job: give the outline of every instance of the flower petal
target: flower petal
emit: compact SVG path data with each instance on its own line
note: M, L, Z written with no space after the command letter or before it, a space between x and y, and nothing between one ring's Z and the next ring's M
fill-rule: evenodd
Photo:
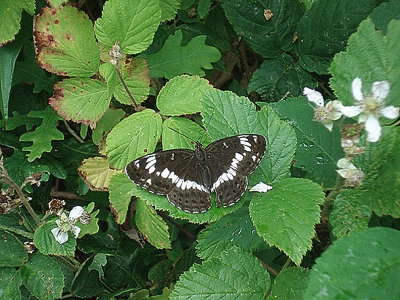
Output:
M359 106L342 106L341 109L341 111L343 114L344 115L351 118L352 117L359 115L362 111L362 108Z
M72 233L74 234L75 238L77 238L81 230L81 228L77 226L73 225L72 224L71 229Z
M331 121L327 121L322 124L330 131L332 131L333 126L333 122Z
M349 175L349 170L345 169L341 169L337 170L337 173L343 178L347 178Z
M55 239L59 244L63 244L63 243L67 242L68 238L68 233L66 232L61 231L58 227L51 229L51 232L53 235Z
M259 192L264 193L272 189L273 187L262 182L260 182L254 186L249 190L252 192Z
M357 78L354 79L352 83L352 92L354 99L358 101L362 101L364 98L361 90L362 88L362 83L361 79L357 77Z
M84 210L81 206L76 206L70 211L69 216L69 218L72 219L78 219L82 214Z
M386 118L390 119L394 119L398 118L399 114L399 107L389 106L382 109L381 110L382 115Z
M338 160L337 164L338 168L343 169L348 169L350 167L351 163L345 158L342 158Z
M374 82L372 86L372 91L374 98L381 102L388 96L390 89L390 85L388 81L380 81L378 82Z
M365 130L368 132L367 141L372 142L377 142L379 139L381 135L381 128L380 124L378 120L374 115L370 115L366 122L365 123Z
M324 105L324 101L323 96L319 92L306 87L305 87L303 91L303 94L307 97L309 101L314 103L318 106L322 106Z

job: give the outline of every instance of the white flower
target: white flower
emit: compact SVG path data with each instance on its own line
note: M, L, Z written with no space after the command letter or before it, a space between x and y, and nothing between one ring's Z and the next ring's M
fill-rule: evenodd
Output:
M390 85L388 81L384 81L374 82L372 86L372 94L365 97L362 93L362 83L361 79L357 77L352 81L352 92L354 99L359 103L355 106L342 106L341 111L346 117L353 117L359 115L358 123L365 123L365 128L368 134L367 139L370 142L377 142L381 135L381 127L378 120L380 116L390 119L396 119L399 115L399 107L389 106L385 107L384 104L385 100L389 93Z
M70 211L69 216L68 218L65 213L60 214L60 219L56 220L57 227L53 228L51 231L54 237L58 243L62 244L68 241L68 232L70 231L74 234L75 238L77 238L81 230L79 227L74 225L78 220L81 216L84 211L84 209L80 206L76 206Z
M304 88L303 93L307 97L309 101L314 103L318 106L314 110L314 120L324 125L327 129L331 131L333 127L333 121L338 119L342 116L341 109L343 105L340 101L334 100L336 101L329 101L324 107L324 100L321 94L317 91L307 88Z
M351 186L358 186L363 180L365 176L365 174L360 170L355 167L348 159L344 158L341 158L337 163L339 170L337 170L338 174L342 177L346 179L346 185Z
M264 193L268 191L273 189L273 187L262 182L259 182L259 183L252 187L249 191L254 192L259 192Z

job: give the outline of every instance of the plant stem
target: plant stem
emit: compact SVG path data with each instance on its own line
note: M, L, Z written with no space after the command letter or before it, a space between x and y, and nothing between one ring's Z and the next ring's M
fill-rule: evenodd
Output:
M85 143L83 139L78 135L74 132L74 131L68 124L66 120L63 120L64 123L68 132L80 143Z
M259 261L268 271L277 276L278 274L279 276L279 272L274 269L260 259L258 258L257 258Z
M289 265L291 261L292 260L288 257L287 261L285 263L282 268L280 272L284 271Z

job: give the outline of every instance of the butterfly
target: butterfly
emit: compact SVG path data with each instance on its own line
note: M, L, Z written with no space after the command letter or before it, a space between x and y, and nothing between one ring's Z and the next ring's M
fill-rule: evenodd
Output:
M239 201L247 187L247 178L257 167L264 155L266 147L266 140L264 136L256 134L242 134L217 140L204 148L200 142L195 141L195 150L185 149L175 149L157 152L143 156L129 163L125 169L128 176L133 182L150 192L160 195L165 195L170 203L182 210L189 213L203 213L211 208L210 192L216 193L216 207L228 207Z

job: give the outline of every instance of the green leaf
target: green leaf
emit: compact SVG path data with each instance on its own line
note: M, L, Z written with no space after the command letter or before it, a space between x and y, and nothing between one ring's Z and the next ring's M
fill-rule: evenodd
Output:
M61 5L57 7L46 7L42 9L42 13L36 17L34 27L34 38L36 50L37 60L46 71L59 75L68 76L76 76L89 77L98 71L100 63L99 49L95 40L92 23L83 11L79 11L74 7Z
M267 140L266 153L255 172L249 178L250 184L258 183L259 181L272 182L288 176L290 165L293 159L296 140L294 130L287 124L281 121L271 108L264 106L258 113L255 109L255 105L246 97L240 97L231 92L215 90L210 90L205 92L202 102L202 107L201 111L205 120L208 120L213 112L214 114L207 129L211 136L216 140L230 136L241 134L255 133L263 135Z
M240 37L244 38L252 49L266 58L273 58L281 55L281 50L289 51L293 46L293 39L298 21L302 15L302 9L298 1L292 0L284 0L278 1L268 0L258 1L236 0L226 0L222 4L226 16L236 32ZM268 21L264 15L265 10L270 10L273 15Z
M51 231L52 229L57 227L55 220L51 220L39 226L36 230L34 234L33 241L35 245L41 253L48 255L74 256L75 253L76 241L75 237L70 232L67 242L61 244L56 241Z
M200 111L200 100L204 91L212 88L208 81L197 76L182 75L173 78L162 88L157 97L157 106L160 110L160 113L164 115L177 116L185 114L192 114Z
M389 24L386 37L381 32L376 31L371 19L367 19L360 24L358 31L349 38L347 51L335 55L330 72L332 76L330 83L337 97L342 101L344 105L353 105L354 102L351 90L351 83L357 77L362 78L362 91L364 95L370 94L373 82L387 80L390 84L390 92L388 96L385 100L386 105L400 106L400 99L398 96L400 93L400 67L399 63L400 57L400 39L397 38L400 34L400 20L392 20Z
M94 270L98 271L99 275L99 277L103 277L104 275L103 267L107 264L107 257L106 255L102 253L99 253L94 256L93 260L89 266L88 269L89 272L93 270Z
M83 160L82 165L78 168L78 172L81 177L90 188L93 191L107 191L109 186L110 180L114 175L122 171L110 168L108 159L105 157L92 157Z
M211 5L211 0L199 0L197 10L200 18L203 18L209 13Z
M305 299L367 299L398 299L400 296L400 288L398 282L400 263L400 231L389 228L371 228L366 230L354 233L347 237L344 237L336 241L317 259L310 275L310 279L308 287L305 294Z
M255 91L260 94L264 100L273 101L278 101L284 97L288 92L294 97L302 95L304 87L315 88L317 83L312 80L311 74L303 70L297 65L293 63L293 58L287 54L283 54L275 59L265 61L261 64L260 68L255 71L249 83L248 92Z
M8 112L10 92L12 85L12 81L14 70L15 62L20 52L22 45L21 41L15 41L4 46L0 47L0 100L0 110L2 115L6 120L8 117ZM1 3L0 8L1 10Z
M121 75L125 82L136 104L140 104L142 102L148 97L150 89L150 82L149 69L146 59L137 57L124 60L120 69ZM112 63L107 63L102 66L101 70L108 83L109 88L112 92L117 100L122 104L131 105L131 101L126 91L116 73L115 67L110 64Z
M188 43L184 46L182 46L182 33L179 29L174 35L169 36L161 50L157 53L144 55L148 61L150 68L150 73L151 77L164 77L168 79L183 74L197 75L203 77L206 73L201 69L212 69L211 63L219 60L221 56L219 52L216 48L205 45L206 36L199 36L195 37Z
M31 130L35 125L39 125L41 123L38 119L29 117L28 114L22 115L16 111L14 113L13 111L13 116L8 118L6 125L6 130L14 130L14 129L19 127L20 126L24 126L27 131Z
M104 134L109 132L116 124L118 124L121 119L125 114L125 112L121 109L108 109L98 122L96 124L96 128L92 130L92 140L95 145L98 145L100 140L103 136Z
M32 111L27 115L30 117L39 118L43 119L42 124L35 129L34 131L25 133L20 137L20 141L26 141L34 143L31 146L25 147L21 150L31 152L27 155L29 163L33 161L37 158L40 158L44 152L50 152L52 149L52 140L63 140L64 136L62 132L57 129L57 123L60 118L57 114L52 108L48 106L45 110L39 111Z
M304 298L304 294L308 284L309 280L310 270L300 267L292 267L281 271L274 281L271 291L271 299L280 299L303 300Z
M106 84L98 80L86 78L71 78L58 82L54 87L55 93L50 99L49 103L57 112L61 116L66 120L73 120L74 122L81 123L93 126L101 117L105 112L110 104L111 96L108 92Z
M338 238L351 234L351 233L363 230L368 227L368 223L372 213L370 208L366 205L362 199L365 199L367 193L357 190L344 190L335 198L333 208L329 216L329 223L333 226L332 233Z
M89 224L83 224L79 221L74 225L77 226L81 228L78 238L81 238L87 234L95 234L99 231L99 227L98 223L99 219L98 220L97 216L100 211L99 209L95 211L93 211L95 204L94 202L90 202L85 208L84 206L84 210L90 214L91 218L91 220Z
M35 9L35 0L14 1L16 0L2 0L0 3L0 20L2 20L0 28L0 46L14 39L14 37L18 32L20 28L21 16L23 10L33 16Z
M111 206L113 212L116 217L116 221L119 225L125 222L126 217L130 201L131 201L131 196L129 193L134 183L123 173L120 174L117 174L112 177L110 181L109 188L109 199Z
M304 15L297 26L297 34L299 38L296 44L296 51L299 57L299 62L302 67L310 72L315 72L319 74L327 74L327 69L334 54L344 50L348 39L351 34L356 31L358 24L370 14L375 7L382 2L378 0L360 0L348 2L347 0L340 0L334 1L326 0L322 0L315 3Z
M168 230L168 226L165 222L157 213L157 212L142 199L137 199L136 208L135 220L137 226L140 231L152 245L158 249L171 249L171 245L170 236Z
M202 145L205 146L212 142L211 138L205 130L205 129L196 123L188 119L180 117L171 117L164 121L163 124L162 142L163 150L178 149L182 149L182 148L195 150L195 146L193 142L187 138L182 135L183 134L195 140L199 140L204 133L204 136L201 141ZM172 128L178 131L182 134L180 134L172 130Z
M84 298L88 298L93 297L99 294L103 291L104 287L99 278L99 274L95 270L89 271L88 269L90 265L89 262L92 258L90 257L81 265L80 269L76 273L72 283L71 291L75 297Z
M180 8L181 0L160 0L161 16L161 22L169 20L174 18L179 8Z
M20 215L14 212L8 212L10 213L0 215L0 229L6 230L17 234L25 237L31 239L33 238L33 233L29 232L31 228L27 229L24 225L26 225L22 220Z
M170 299L187 299L191 298L202 299L265 299L270 284L270 280L268 272L252 254L235 246L231 246L224 251L221 255L212 259L206 261L201 265L195 264L189 271L184 273L180 278L171 294Z
M21 296L20 286L22 285L20 274L15 268L9 268L3 267L1 268L0 269L0 288L1 294L0 294L3 299L14 300L18 300L22 299Z
M106 143L107 154L109 158L110 165L118 169L123 169L128 163L137 158L146 154L152 153L155 149L157 143L161 135L162 123L160 115L150 109L146 109L146 110L133 114L123 120L113 128L113 130L108 135Z
M39 253L34 253L26 265L22 266L20 270L22 280L24 284L30 292L31 294L40 299L56 299L61 297L64 284L64 276L58 264L51 257L43 255Z
M122 52L128 54L136 54L145 50L151 44L155 32L159 25L161 12L158 0L110 0L104 5L102 18L98 19L95 24L95 28L96 36L99 41L105 48L110 49L117 42L118 42Z
M200 233L197 240L198 244L196 246L198 256L203 259L208 259L215 256L219 256L225 249L228 243L237 246L239 246L245 250L253 251L260 250L266 246L265 242L263 240L257 233L249 215L249 211L248 207L242 207L236 211L223 217L216 222L209 225L203 230Z
M336 182L337 173L336 166L337 161L344 156L340 141L341 134L339 128L334 126L332 133L321 124L312 120L314 115L312 105L304 97L298 98L288 99L271 105L282 119L288 121L295 129L298 141L294 166L301 168L308 172L307 177L321 184L326 188L333 188Z
M306 179L294 178L288 178L280 181L274 185L272 190L267 193L259 194L254 197L250 205L250 215L259 235L263 237L268 244L276 246L287 254L296 265L300 264L303 256L312 246L312 239L315 235L314 225L320 221L320 209L319 205L323 203L324 195L321 186Z
M392 19L399 19L400 13L400 7L398 4L397 0L389 0L391 1L381 3L378 7L374 9L370 16L371 17L376 28L377 29L381 31L386 35L387 33L387 29L388 25Z
M24 264L28 257L27 253L23 245L20 240L15 237L14 235L6 231L0 230L0 254L1 252L0 261L0 267L18 267Z

